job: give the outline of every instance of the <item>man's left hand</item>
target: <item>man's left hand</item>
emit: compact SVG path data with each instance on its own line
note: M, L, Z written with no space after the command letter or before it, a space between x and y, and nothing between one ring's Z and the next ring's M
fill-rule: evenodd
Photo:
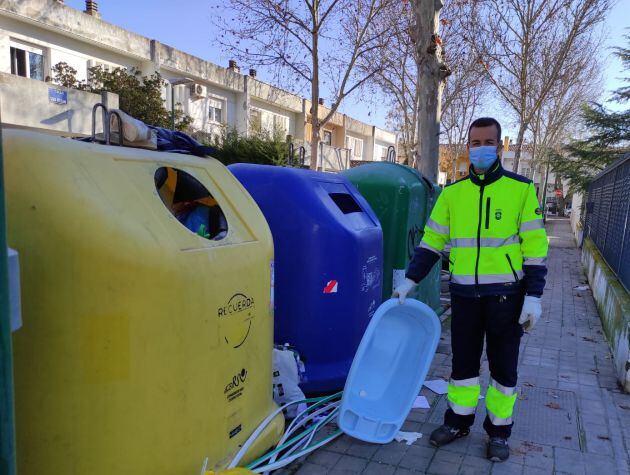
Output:
M539 319L542 313L541 303L541 299L539 297L529 296L525 296L521 314L519 319L519 323L524 326L523 327L525 331L531 331L534 327Z

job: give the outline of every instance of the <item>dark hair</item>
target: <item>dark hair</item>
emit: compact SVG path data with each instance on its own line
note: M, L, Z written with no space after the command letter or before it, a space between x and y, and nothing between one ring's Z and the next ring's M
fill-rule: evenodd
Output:
M486 127L494 125L497 129L497 140L500 144L501 140L501 136L502 132L501 126L497 120L493 118L489 117L482 117L477 119L472 122L469 128L469 138L470 136L470 132L473 127L481 128L482 127ZM467 140L470 141L470 138Z

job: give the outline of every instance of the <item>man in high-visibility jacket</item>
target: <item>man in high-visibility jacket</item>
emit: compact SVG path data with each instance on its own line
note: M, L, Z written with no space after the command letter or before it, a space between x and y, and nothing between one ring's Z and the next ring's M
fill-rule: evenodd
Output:
M535 188L531 180L503 169L499 158L502 150L500 125L494 118L479 118L472 123L469 130L468 148L471 166L467 177L447 186L440 195L425 227L423 238L409 266L405 281L393 292L402 302L413 287L424 278L439 259L446 244L450 242L452 371L448 389L448 408L444 417L444 424L433 432L430 441L435 446L440 446L467 435L473 422L480 392L479 370L485 337L491 377L485 400L487 412L484 427L489 436L487 455L492 461L505 461L509 456L508 440L513 425L512 416L516 398L517 368L519 345L523 330L531 330L541 315L540 301L545 283L548 243Z

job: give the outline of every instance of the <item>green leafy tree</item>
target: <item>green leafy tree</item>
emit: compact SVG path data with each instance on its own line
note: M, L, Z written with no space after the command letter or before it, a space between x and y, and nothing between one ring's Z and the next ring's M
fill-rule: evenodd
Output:
M154 73L149 76L142 76L140 71L134 69L118 68L108 71L100 66L88 68L88 81L79 81L76 77L77 71L66 63L57 63L52 69L53 73L53 81L61 86L83 90L94 93L100 93L105 91L115 93L119 96L119 108L128 114L150 125L161 127L170 128L171 124L171 112L165 108L161 93L165 82L159 73ZM175 116L175 125L177 130L188 130L192 122L192 118L176 107Z
M68 64L64 62L59 62L52 67L53 79L54 83L64 87L85 90L86 84L77 80L77 70Z
M612 111L600 104L594 103L584 107L582 117L588 136L584 139L573 141L551 159L554 171L564 178L569 179L571 191L585 191L593 176L626 153L630 151L630 107L620 111ZM627 104L630 100L630 86L626 85L614 91L613 99L620 104ZM621 60L625 72L630 69L630 47L617 47L615 53ZM626 36L626 40L630 40L630 36Z
M242 135L234 128L225 128L221 135L212 137L203 133L192 134L196 139L203 143L215 147L217 151L214 157L226 165L234 163L249 163L273 165L287 165L289 149L288 143L281 136L271 134L261 131L253 133L250 137Z

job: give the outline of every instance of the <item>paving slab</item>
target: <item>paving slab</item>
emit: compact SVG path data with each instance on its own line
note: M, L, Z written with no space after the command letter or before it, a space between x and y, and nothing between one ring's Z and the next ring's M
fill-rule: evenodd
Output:
M630 395L622 393L615 380L610 353L590 290L577 290L588 282L581 268L579 251L576 247L567 218L549 218L546 227L550 238L549 271L542 303L543 315L534 331L523 336L520 353L518 398L514 413L515 423L511 440L511 456L507 463L491 463L485 457L486 438L482 425L485 415L484 400L480 401L476 413L476 419L469 436L439 449L431 447L428 439L431 431L441 424L446 406L446 396L435 394L425 388L420 393L428 398L431 409L412 411L403 429L423 432L423 437L410 446L396 442L385 445L364 444L344 435L325 448L287 467L282 473L296 473L300 475L349 473L395 475L420 474L556 474L587 475L599 473L630 475ZM451 357L449 320L448 315L443 321L443 333L427 379L449 378ZM482 364L482 383L488 385L488 367L485 358Z

